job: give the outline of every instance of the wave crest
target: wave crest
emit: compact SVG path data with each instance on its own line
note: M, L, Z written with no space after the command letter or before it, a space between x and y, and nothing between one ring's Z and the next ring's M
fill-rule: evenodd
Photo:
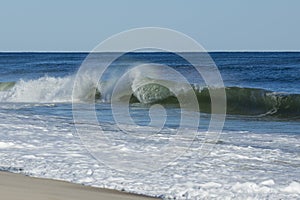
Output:
M107 85L112 85L108 82L102 82L99 84L94 82L87 76L82 76L80 82L80 92L78 97L72 97L72 92L74 81L74 76L69 76L61 78L49 77L46 76L41 78L27 81L21 80L17 82L4 82L0 83L0 102L33 102L44 103L82 101L80 102L92 101L96 99L96 101L109 101L109 99L104 99L103 91L107 90ZM225 87L227 99L227 114L240 115L265 116L273 116L287 118L300 118L300 94L277 93L267 90L254 88L232 87ZM211 109L211 101L209 93L210 90L218 90L221 88L213 88L201 87L198 85L188 85L185 83L180 83L163 80L157 80L146 77L134 77L132 81L126 82L131 91L127 91L119 95L120 100L129 98L121 98L125 95L131 95L130 103L152 104L157 103L165 105L171 105L180 106L176 97L172 91L176 90L176 95L186 95L191 88L197 97L201 113L202 112L210 113Z

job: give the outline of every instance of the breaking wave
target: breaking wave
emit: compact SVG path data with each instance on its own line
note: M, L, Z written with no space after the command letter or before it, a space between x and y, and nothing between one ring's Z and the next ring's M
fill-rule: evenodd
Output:
M254 88L232 87L225 87L227 103L227 114L240 115L267 116L273 116L286 118L300 118L300 94L295 94L279 93L267 90ZM169 104L173 104L178 105L177 98L166 88L157 84L150 84L143 87L139 88L134 94L131 99L131 102L154 103ZM196 85L193 85L192 87L197 97L201 113L202 112L210 113L211 107L210 90L215 90L216 93L219 88L200 88ZM183 90L182 94L183 96L185 92Z
M23 102L42 103L65 102L83 102L96 100L96 102L108 102L111 100L108 88L112 86L109 81L98 83L94 82L87 77L82 77L80 84L80 91L78 97L72 97L72 92L75 76L69 76L61 78L44 76L38 79L25 81L20 79L18 82L4 82L0 83L0 102ZM272 91L254 88L232 87L225 87L227 99L227 114L240 115L263 116L274 116L284 118L300 118L300 94L277 93ZM151 104L159 103L163 105L167 105L180 106L178 101L173 92L176 88L176 94L184 95L192 89L196 94L201 112L210 113L211 103L209 92L211 90L220 90L216 88L201 87L195 84L191 85L163 80L152 79L148 77L137 77L126 83L132 91L124 91L117 95L118 100L130 99L130 103ZM172 87L172 90L169 89L166 85Z

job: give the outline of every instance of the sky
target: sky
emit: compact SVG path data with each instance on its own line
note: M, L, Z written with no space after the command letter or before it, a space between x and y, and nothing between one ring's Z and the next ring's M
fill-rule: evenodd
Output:
M230 51L241 50L245 51L266 50L277 51L291 50L295 51L300 50L300 0L228 0L224 1L212 0L117 0L88 0L84 1L56 0L47 1L37 0L0 0L0 51L90 51L102 41L111 36L125 30L141 27L160 27L173 29L181 32L193 38L208 51L215 51L226 50Z

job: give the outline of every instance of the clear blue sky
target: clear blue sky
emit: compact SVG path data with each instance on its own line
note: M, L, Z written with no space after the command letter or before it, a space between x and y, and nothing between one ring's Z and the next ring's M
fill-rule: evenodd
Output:
M90 51L100 42L113 34L132 28L147 26L156 26L174 29L189 35L200 43L208 50L300 50L300 0L208 0L204 1L198 0L118 0L95 1L91 0L82 1L60 0L43 1L39 0L2 0L0 6L0 51Z

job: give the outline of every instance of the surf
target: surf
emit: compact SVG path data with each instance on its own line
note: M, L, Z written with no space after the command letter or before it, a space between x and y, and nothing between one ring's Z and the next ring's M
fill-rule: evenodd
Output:
M112 101L111 96L111 92L114 86L116 80L107 80L99 83L91 79L87 76L83 76L80 80L80 91L78 97L72 97L72 90L74 82L74 76L58 77L51 77L45 76L38 79L28 80L20 80L16 82L0 82L0 102L21 102L44 103L63 102L68 103L75 102L85 102L108 103ZM154 79L147 77L137 76L133 76L131 80L125 82L126 88L130 88L130 91L119 91L115 98L124 103L146 105L159 104L167 106L181 107L176 96L172 91L176 90L176 95L187 95L192 89L197 98L200 110L200 112L211 113L211 106L210 91L217 91L222 88L211 88L195 84L188 85L185 83L176 82L168 80ZM258 116L259 117L270 116L282 118L300 118L300 94L280 93L268 90L258 88L236 87L225 87L227 103L227 114L236 115Z

